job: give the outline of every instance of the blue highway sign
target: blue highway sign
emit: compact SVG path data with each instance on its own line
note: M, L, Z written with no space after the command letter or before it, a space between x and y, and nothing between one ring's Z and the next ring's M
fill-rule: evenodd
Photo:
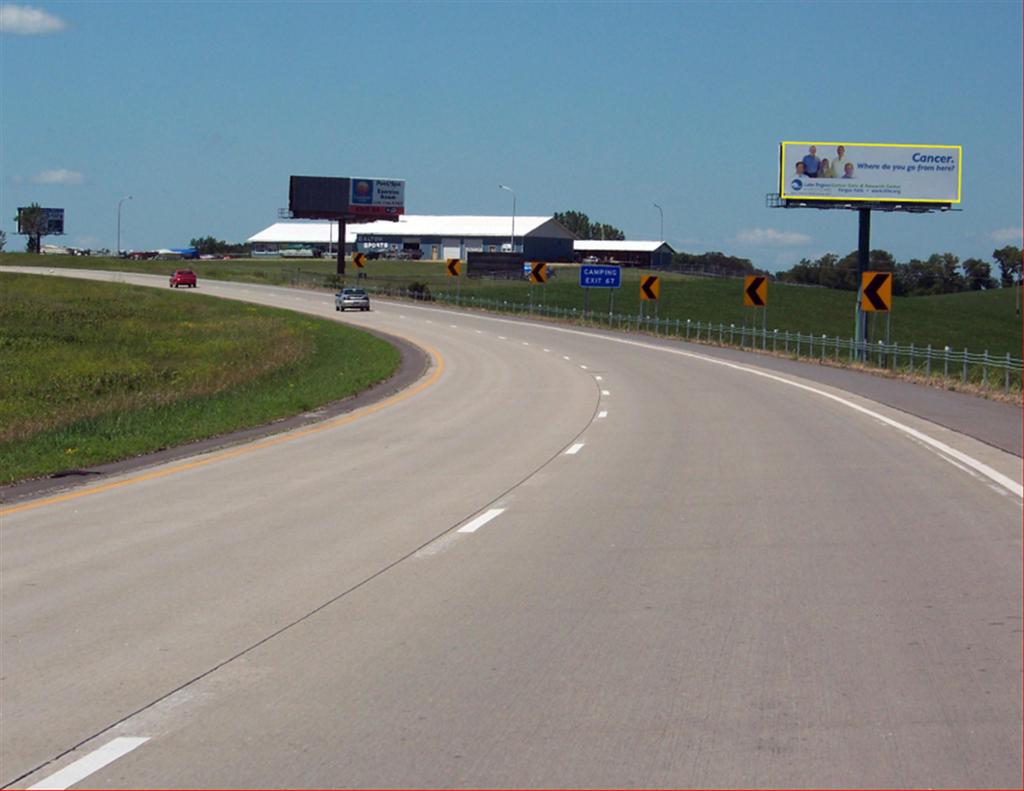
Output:
M621 268L617 266L599 265L582 265L580 269L580 286L586 288L621 288Z

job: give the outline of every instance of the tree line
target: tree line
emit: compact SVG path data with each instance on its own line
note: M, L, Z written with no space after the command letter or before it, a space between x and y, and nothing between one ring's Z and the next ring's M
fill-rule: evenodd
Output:
M893 256L885 250L871 250L869 256L869 270L893 272L893 294L900 296L924 296L1011 286L1021 281L1022 250L1009 245L993 251L992 256L998 268L998 277L994 276L992 265L987 261L973 257L962 261L952 253L936 253L923 260L916 258L904 263L896 262ZM861 286L857 279L858 255L855 251L844 257L829 253L813 260L803 259L791 269L775 273L776 281L855 291Z
M248 256L251 251L251 245L247 243L232 244L222 240L210 236L190 239L189 246L195 248L199 255L235 255Z
M625 240L625 234L619 229L606 223L592 222L586 213L572 210L571 211L554 213L553 218L582 240Z

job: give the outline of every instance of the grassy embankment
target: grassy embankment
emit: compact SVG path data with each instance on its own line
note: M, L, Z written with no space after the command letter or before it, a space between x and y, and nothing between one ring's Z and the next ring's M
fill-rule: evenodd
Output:
M133 456L289 416L356 393L390 376L398 365L399 353L386 342L340 324L290 312L190 294L123 285L0 272L0 484Z
M894 298L890 332L893 342L941 348L948 344L954 349L1020 357L1022 345L1021 322L1016 313L1013 288L929 297ZM845 338L853 336L855 293L783 284L769 285L768 329ZM661 318L751 326L755 319L753 309L742 307L742 280L692 277L664 272L657 310ZM262 259L188 262L201 278L313 286L336 287L333 261L311 259ZM404 288L414 281L426 283L434 296L455 299L455 280L446 276L443 262L369 261L363 271L367 277L357 280L357 269L349 262L346 283L385 288ZM0 265L39 265L142 272L166 275L179 265L169 261L127 261L119 259L2 254ZM549 283L532 287L534 303L582 310L585 301L574 269L562 269ZM472 298L523 304L530 302L530 285L522 281L496 281L462 278L461 295L464 302ZM614 312L635 315L640 311L638 280L643 272L623 270L623 287L614 292ZM608 311L609 290L591 289L589 309ZM877 339L885 336L885 316L875 315L872 337ZM756 315L757 326L761 326L762 315Z

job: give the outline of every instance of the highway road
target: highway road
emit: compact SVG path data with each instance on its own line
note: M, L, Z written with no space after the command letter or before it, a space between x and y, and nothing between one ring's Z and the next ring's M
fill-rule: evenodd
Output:
M1020 787L1022 779L1021 460L1017 454L898 409L778 367L755 355L722 354L697 346L380 300L369 314L336 314L329 294L204 281L198 291L328 316L411 340L429 353L430 367L418 382L379 404L265 440L130 471L64 492L7 504L0 518L0 636L2 643L0 782L10 788L451 787ZM1008 435L1020 432L1020 410L994 408ZM166 286L165 279L119 274L118 280Z

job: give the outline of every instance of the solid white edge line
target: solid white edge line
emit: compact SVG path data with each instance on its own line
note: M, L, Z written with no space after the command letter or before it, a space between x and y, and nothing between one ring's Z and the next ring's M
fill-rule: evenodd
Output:
M565 451L565 455L575 455L584 447L584 443L576 443L569 448Z
M458 529L458 533L472 533L504 512L505 508L495 508L489 510L472 520L462 527Z
M145 743L150 737L118 737L45 779L29 787L29 791L48 789L60 791L70 787Z
M730 362L701 354L651 345L625 339L607 338L613 342L679 355L748 373L814 394L830 400L876 420L913 438L928 446L931 450L946 454L993 481L1017 497L1024 498L1024 487L991 467L976 459L907 425L847 399L818 388L788 379L754 367ZM556 328L560 331L573 333L575 331ZM578 333L590 337L595 337L585 333Z

